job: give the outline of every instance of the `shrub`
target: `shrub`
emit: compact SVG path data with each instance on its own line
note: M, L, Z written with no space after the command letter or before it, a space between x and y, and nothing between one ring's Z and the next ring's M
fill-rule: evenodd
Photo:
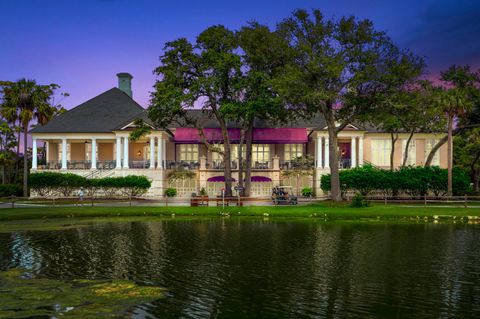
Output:
M367 207L368 205L368 203L362 195L358 193L356 193L353 197L350 206L353 207L358 207L356 208L363 207Z
M129 175L118 180L119 186L122 192L130 198L142 195L146 193L151 186L151 182L148 178L144 176L133 175Z
M445 195L447 191L447 170L436 167L413 167L415 166L403 167L394 171L384 170L372 167L373 166L366 166L340 171L340 186L342 193L349 191L353 191L360 194L365 197L369 195L372 191L382 191L388 194L396 195L400 191L413 196L422 196L429 193L435 194L436 196ZM454 195L463 195L470 191L470 182L466 173L462 170L458 168L454 168L453 173L453 189ZM321 189L325 192L330 191L331 179L330 174L321 176Z
M310 187L306 187L301 190L301 192L302 196L307 197L312 197L314 196L314 192L312 188Z
M167 188L165 191L165 195L168 197L175 197L177 194L177 190L174 188Z
M23 192L22 188L20 185L14 184L0 184L0 197L4 197L15 196L19 197L22 196Z

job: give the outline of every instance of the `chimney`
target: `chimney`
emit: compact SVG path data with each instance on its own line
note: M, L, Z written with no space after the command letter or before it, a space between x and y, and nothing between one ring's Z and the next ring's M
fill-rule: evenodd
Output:
M131 85L131 81L133 77L131 74L127 73L119 73L117 74L118 80L118 88L124 92L128 95L133 98L132 93Z

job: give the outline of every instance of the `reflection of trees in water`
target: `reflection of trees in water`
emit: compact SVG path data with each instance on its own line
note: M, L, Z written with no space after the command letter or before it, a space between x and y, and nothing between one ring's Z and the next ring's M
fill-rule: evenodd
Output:
M0 235L0 249L1 265L5 265L5 258L17 265L24 264L42 268L42 272L56 278L86 277L91 278L124 278L166 286L173 297L162 300L147 310L160 316L179 317L186 314L208 316L221 313L226 316L262 314L267 310L274 316L323 316L348 314L361 317L367 313L385 316L395 313L408 317L418 312L420 308L426 316L438 317L480 311L480 276L477 270L480 258L477 252L480 247L479 233L469 226L443 225L324 224L254 220L243 221L233 218L184 221L180 219L156 222L108 223L53 232L28 232L17 237Z

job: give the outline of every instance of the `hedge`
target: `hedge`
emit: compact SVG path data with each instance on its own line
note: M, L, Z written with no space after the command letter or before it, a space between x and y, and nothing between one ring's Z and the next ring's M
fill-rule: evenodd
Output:
M13 195L18 197L22 196L23 192L23 190L21 186L16 184L0 184L0 197L8 197Z
M144 176L130 175L123 177L108 177L96 179L88 179L79 175L68 173L43 172L41 173L35 173L30 175L30 188L34 191L41 197L58 196L58 195L67 197L71 196L73 192L81 188L85 188L88 197L94 197L101 190L104 196L109 197L115 197L119 194L126 196L130 198L146 193L151 186L151 181Z
M428 167L417 167L413 166L403 167L394 171L380 169L369 165L340 171L340 181L342 194L348 191L353 191L367 197L373 191L379 191L391 195L396 195L402 192L412 196L422 196L428 194L433 194L436 196L441 196L447 194L447 170L436 166ZM458 168L453 168L453 191L454 195L464 195L470 191L470 179L464 171ZM330 174L321 176L321 189L325 192L330 192Z

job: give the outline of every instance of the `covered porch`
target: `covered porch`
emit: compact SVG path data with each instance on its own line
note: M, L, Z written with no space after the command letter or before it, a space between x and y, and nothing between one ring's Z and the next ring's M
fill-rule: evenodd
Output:
M164 169L166 166L165 149L165 140L161 133L147 136L136 141L130 141L128 134L90 134L63 136L32 136L32 170L100 170L123 169ZM44 155L39 161L38 156L38 146L45 146Z

